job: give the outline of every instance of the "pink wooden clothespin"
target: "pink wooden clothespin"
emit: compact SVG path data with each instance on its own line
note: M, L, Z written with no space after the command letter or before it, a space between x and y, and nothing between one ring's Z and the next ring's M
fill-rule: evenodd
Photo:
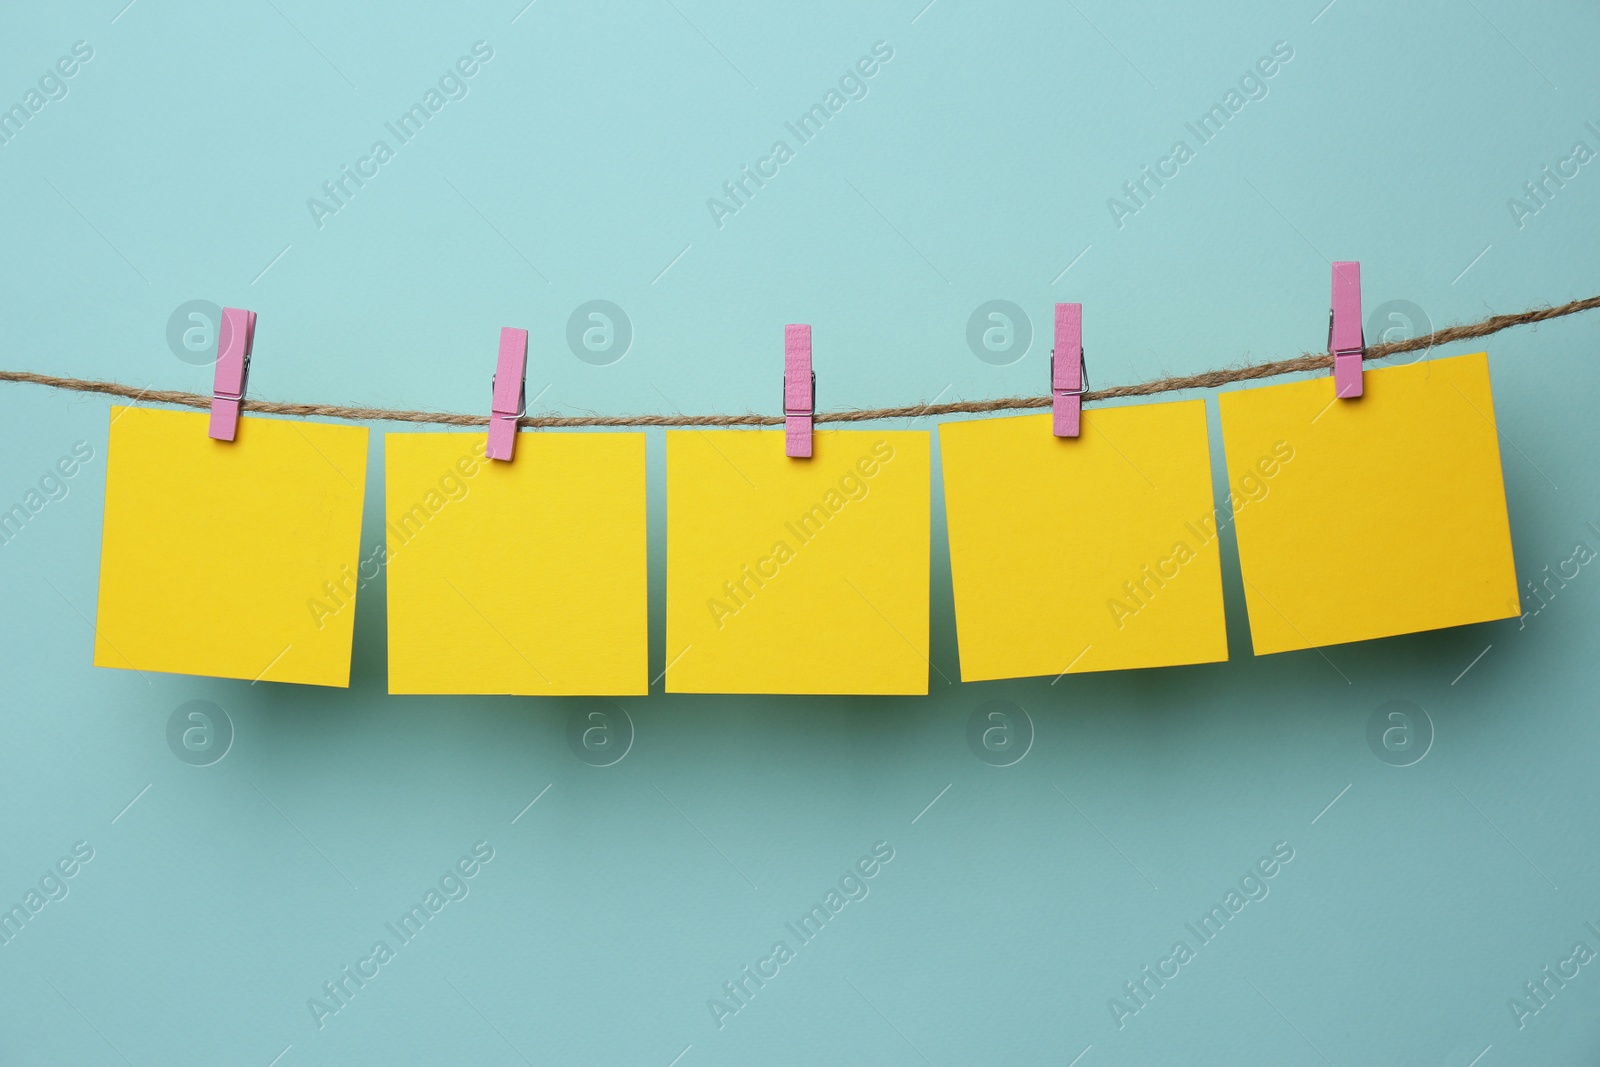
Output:
M785 326L785 363L783 404L785 420L786 457L809 458L813 455L813 425L815 409L815 376L812 368L811 329L810 324L790 324Z
M504 326L501 331L496 372L493 380L492 399L486 454L490 460L512 461L519 420L525 413L525 380L528 331Z
M1337 399L1359 398L1363 392L1362 363L1364 344L1361 304L1360 266L1358 262L1333 262L1332 267L1332 291L1329 334L1329 349L1334 359L1333 374Z
M214 395L210 410L209 437L218 440L234 442L245 392L257 315L253 311L224 307L218 332L218 354L214 375Z
M1087 388L1086 374L1082 338L1082 305L1078 303L1056 303L1055 309L1054 347L1051 360L1053 436L1074 438L1080 435L1082 397Z

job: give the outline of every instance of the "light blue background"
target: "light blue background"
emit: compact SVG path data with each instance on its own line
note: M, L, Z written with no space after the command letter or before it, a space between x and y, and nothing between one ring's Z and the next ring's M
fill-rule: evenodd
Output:
M0 386L0 505L10 507L80 439L96 456L0 555L1 901L9 907L79 840L96 855L0 954L0 1063L23 1064L637 1063L1438 1064L1589 1063L1600 1049L1600 966L1588 966L1520 1029L1506 1003L1600 924L1594 650L1600 583L1587 570L1525 619L1254 660L1231 538L1223 540L1232 662L1164 671L959 685L942 509L935 489L931 695L912 699L666 697L621 701L637 733L623 761L600 769L574 757L567 725L608 701L387 697L382 583L361 595L349 692L91 668L108 402L89 395ZM0 14L0 104L10 104L79 39L95 56L0 152L2 366L204 392L211 372L175 358L164 333L173 308L197 298L260 312L251 393L262 398L485 412L498 327L526 326L537 410L616 413L773 411L784 322L814 323L820 404L827 409L1043 392L1051 302L1084 302L1091 382L1101 386L1316 350L1325 342L1329 258L1362 260L1367 308L1410 300L1437 326L1597 292L1597 164L1586 167L1519 229L1506 202L1600 123L1593 5L1498 0L976 4L963 0L755 5L712 0L358 5L95 0ZM1489 340L1519 577L1534 581L1596 535L1596 318L1575 317ZM306 1004L478 840L496 850L471 887L319 1030ZM868 88L719 230L705 204L879 40L895 51ZM879 840L896 850L870 887L720 1030L706 1005ZM305 204L480 39L495 58L322 229ZM1107 1005L1280 840L1295 860L1121 1030ZM1281 40L1294 59L1136 215L1114 225L1107 203ZM971 310L996 297L1027 308L1039 337L1011 366L980 362L964 339ZM595 297L622 305L637 335L621 361L595 367L566 348L568 314ZM1025 759L997 769L968 751L968 717L994 698L1025 708L1037 734ZM195 768L167 748L167 718L191 698L222 706L237 732L225 759ZM1367 720L1390 699L1425 708L1436 735L1422 762L1397 769L1368 749ZM651 435L652 676L662 669L662 440ZM363 552L381 539L382 426L374 426Z

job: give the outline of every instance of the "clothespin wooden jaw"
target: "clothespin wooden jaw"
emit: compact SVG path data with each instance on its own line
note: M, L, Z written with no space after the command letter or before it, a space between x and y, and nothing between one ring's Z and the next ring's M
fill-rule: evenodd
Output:
M1364 331L1362 322L1360 270L1359 262L1332 263L1332 290L1328 345L1334 361L1333 373L1336 397L1342 399L1359 398L1363 392L1362 362L1364 347Z
M218 440L234 442L245 392L257 315L253 311L224 307L218 331L218 358L215 366L213 399L210 410L209 437Z
M1054 347L1051 354L1052 430L1054 436L1076 438L1081 434L1082 397L1088 387L1082 337L1082 305L1078 303L1058 303L1055 307Z
M525 413L525 381L528 332L521 329L502 327L496 371L493 381L492 400L486 455L490 460L511 461L513 456L519 420Z
M812 364L810 324L790 324L785 326L785 362L783 406L786 456L794 458L810 458L813 454L813 427L815 411L815 376Z

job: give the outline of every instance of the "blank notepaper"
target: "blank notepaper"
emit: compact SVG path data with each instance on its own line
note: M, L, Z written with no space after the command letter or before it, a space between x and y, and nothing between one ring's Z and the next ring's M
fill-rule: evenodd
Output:
M386 437L386 522L389 634L389 692L417 694L639 695L648 691L647 544L645 438L641 433L520 433L512 462L486 460L486 434L445 434L391 434Z
M1196 401L1086 410L1079 438L1054 438L1049 415L945 423L939 427L962 681L969 681L1211 662L1228 658L1204 404Z
M782 431L671 431L667 434L668 532L666 687L669 692L847 694L925 694L928 686L930 439L925 431L818 431L810 460L788 458Z
M349 677L368 433L364 428L250 417L241 420L235 442L208 437L209 414L114 406L111 415L95 656L97 666L345 687Z
M1483 353L1365 371L1363 397L1336 400L1331 377L1223 393L1219 398L1230 482L1237 495L1260 480L1260 459L1286 449L1288 456L1260 499L1239 512L1236 527L1254 650L1257 655L1402 634L1516 616L1520 611L1487 359Z

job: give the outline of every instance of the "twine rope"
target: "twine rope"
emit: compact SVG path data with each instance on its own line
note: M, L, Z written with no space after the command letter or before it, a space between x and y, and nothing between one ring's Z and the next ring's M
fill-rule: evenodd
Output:
M1085 402L1195 389L1210 389L1233 383L1330 368L1334 358L1327 352L1089 391L1082 395ZM1478 322L1447 327L1420 337L1365 347L1362 360L1376 360L1453 343L1485 337L1513 327L1528 325L1600 308L1599 295L1556 306L1492 316ZM279 402L247 397L242 406L247 411L301 417L320 417L359 421L386 421L471 427L487 425L490 416L349 406ZM783 416L750 413L739 415L541 415L521 417L517 423L524 428L613 427L782 426ZM816 423L840 423L1047 408L1053 404L1049 395L815 413ZM206 409L212 404L210 395L134 387L123 383L47 375L28 371L0 370L0 380L111 396L152 403Z

